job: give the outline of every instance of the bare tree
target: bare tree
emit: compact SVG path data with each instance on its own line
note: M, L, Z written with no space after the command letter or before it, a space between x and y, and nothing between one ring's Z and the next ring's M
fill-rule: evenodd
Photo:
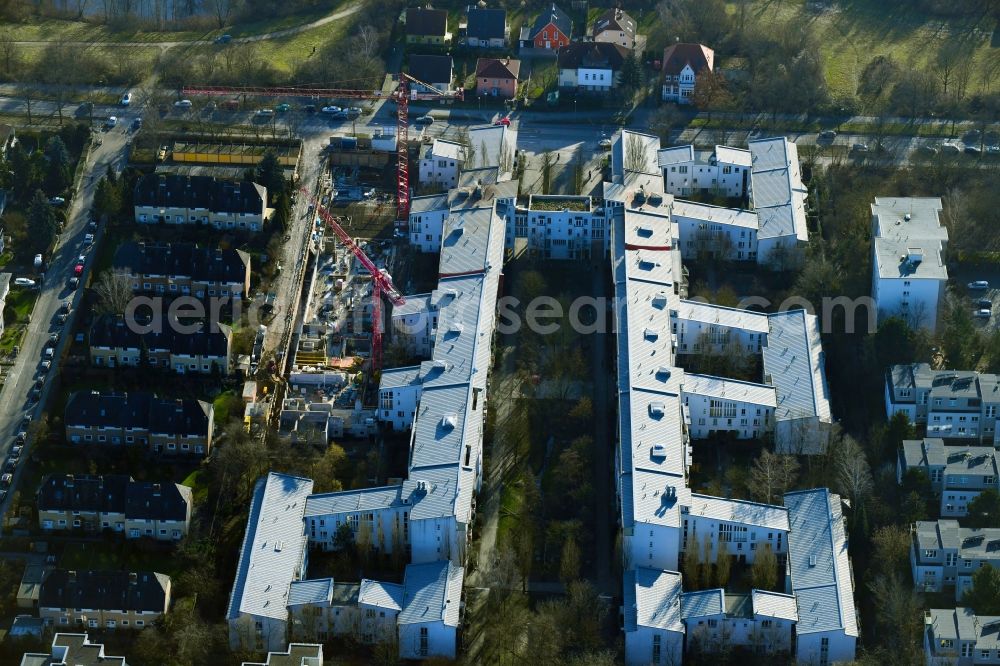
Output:
M866 458L865 452L855 439L846 434L833 452L835 478L838 489L851 500L853 507L857 508L872 492L874 485L871 470Z
M793 487L797 479L799 467L798 462L794 456L776 454L764 449L752 465L748 482L748 489L756 500L767 503L772 503L785 492Z
M5 29L0 32L0 59L3 63L3 71L5 75L9 76L13 74L19 59L19 48L10 29Z
M77 19L82 19L86 10L89 5L90 0L74 0L77 12Z
M228 21L234 9L235 0L211 0L210 6L213 11L219 29L222 29Z
M18 97L24 102L28 123L30 126L32 123L32 103L35 101L37 94L36 90L30 85L23 85L18 88Z
M366 24L359 27L355 41L357 54L365 58L372 58L377 56L379 48L379 33L373 26Z
M774 590L778 581L778 565L776 556L769 544L765 544L763 548L757 552L751 571L753 586L755 588L765 590Z
M127 269L117 268L102 272L94 288L98 296L102 309L107 313L119 315L124 313L133 295L132 288L132 279Z
M626 171L639 172L645 172L647 163L649 161L648 146L641 136L634 134L629 134L628 138L624 146L624 168Z

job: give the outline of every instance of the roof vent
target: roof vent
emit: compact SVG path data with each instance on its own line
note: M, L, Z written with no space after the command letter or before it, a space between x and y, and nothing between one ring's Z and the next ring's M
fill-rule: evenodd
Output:
M910 213L908 213L904 215L904 220L906 221L910 221L912 217Z
M808 566L812 568L816 566L817 561L815 555L810 555L808 561Z
M661 444L654 444L651 448L651 456L654 458L662 459L666 457L667 453L666 445Z
M644 331L644 338L648 340L656 340L658 337L658 329L650 327L647 327Z
M655 294L652 302L653 306L661 309L665 307L668 300L668 296L666 291L661 290Z
M650 415L658 417L663 416L665 409L665 404L662 402L656 401L658 402L651 402L649 406Z

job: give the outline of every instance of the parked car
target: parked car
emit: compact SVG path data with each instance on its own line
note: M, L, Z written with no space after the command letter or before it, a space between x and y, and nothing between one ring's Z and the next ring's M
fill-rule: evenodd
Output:
M818 139L825 141L832 141L836 137L837 133L835 130L826 130L818 133Z
M215 40L215 44L227 44L231 42L232 38L231 34L224 34L219 36Z
M84 268L83 264L79 263L77 264L76 264L73 270L74 276L79 277L82 273Z
M850 151L857 153L867 153L869 149L868 145L863 143L853 143Z
M20 456L23 450L23 445L14 445L11 449L11 456L16 458Z
M349 119L350 118L355 118L359 117L362 113L362 109L358 107L351 107L347 109Z
M6 489L11 485L13 478L12 474L8 473L4 473L0 478L0 486Z
M235 111L239 109L240 103L238 99L232 99L224 101L222 105L223 109L230 111Z
M117 116L109 116L105 122L105 127L109 129L115 127L118 122Z
M18 277L20 278L15 278L14 283L16 286L25 287L32 287L36 286L36 282L28 278Z
M992 310L992 301L989 299L979 299L977 302L977 307L981 309L987 309Z
M323 113L332 114L340 112L341 108L337 106L333 105L327 105L329 106L324 106L321 110Z
M76 289L79 285L79 278L77 277L71 277L69 280L68 284L71 289Z
M58 343L59 337L59 333L52 333L49 337L47 344L54 347Z
M965 153L972 155L978 156L982 154L982 149L977 145L966 145L964 149Z
M434 118L428 114L425 114L415 119L415 124L422 125L429 125L434 122Z
M70 303L67 301L63 301L58 312L65 314L69 312L70 310Z
M971 290L984 290L989 289L989 282L985 280L979 280L968 283L967 288Z
M612 146L612 140L608 137L602 137L598 143L598 146L602 149L606 150L610 150Z
M82 118L91 115L93 111L93 102L83 102L76 110L74 115L78 118Z
M49 199L49 204L55 206L60 206L64 205L66 201L64 197L54 196Z
M44 353L44 357L48 359L50 359L54 357L54 349L51 347L49 347L45 349Z
M509 116L502 116L492 124L495 126L510 126L511 120Z
M174 108L185 109L191 108L192 104L190 100L186 99L182 99L174 102Z
M132 100L132 92L125 92L120 99L120 106L129 106Z
M977 309L975 313L975 317L979 318L988 319L991 317L992 313L990 309L980 308L982 309Z
M40 370L42 373L46 373L50 370L51 366L51 361L47 360L43 360L40 364Z
M33 265L36 270L42 268L43 264L43 254L36 254L33 261Z
M137 130L141 129L142 123L142 118L137 118L133 119L132 128L133 130Z
M302 109L307 113L315 113L317 109L315 104L307 104L302 107Z
M275 110L280 113L284 113L291 110L291 105L287 103L282 103L275 106Z
M256 111L255 116L262 118L270 118L274 116L275 112L273 109L267 108L263 108L265 109L260 109Z
M956 155L961 153L961 148L957 144L944 142L940 146L940 152L943 154L947 154Z
M84 243L88 245L92 244L94 241L94 234L90 233L84 235Z

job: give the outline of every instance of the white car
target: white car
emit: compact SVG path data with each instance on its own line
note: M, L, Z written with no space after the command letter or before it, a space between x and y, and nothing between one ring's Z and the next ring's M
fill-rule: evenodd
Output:
M324 113L331 114L339 113L342 110L339 106L331 105L329 106L325 106L320 110Z
M106 128L112 128L116 126L118 122L118 118L115 116L110 116L105 123Z
M991 318L992 314L991 309L982 308L975 311L975 317L980 318L987 319Z
M89 245L93 243L94 241L94 234L90 233L86 234L85 233L84 242L85 244Z
M609 150L612 146L612 141L609 137L605 137L600 140L598 144L601 149Z
M989 288L989 282L985 280L979 280L968 283L967 288L971 290L985 290Z
M429 125L434 122L434 118L428 114L425 114L415 119L415 124L422 124Z
M174 106L177 108L182 108L184 109L191 108L192 104L191 100L185 99L175 101Z
M27 278L19 277L14 280L14 284L17 286L26 287L33 287L36 285L35 281Z
M127 92L122 95L120 102L120 106L129 106L132 100L132 92Z

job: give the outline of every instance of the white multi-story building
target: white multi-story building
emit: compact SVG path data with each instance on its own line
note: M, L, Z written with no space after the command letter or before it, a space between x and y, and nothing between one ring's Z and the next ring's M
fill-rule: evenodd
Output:
M638 566L624 572L624 605L625 659L627 664L681 664L683 659L685 628L681 620L680 597L682 591L681 574L677 572Z
M458 175L465 160L466 150L460 143L437 138L424 150L419 163L419 177L421 186L439 186L445 189L453 187L457 184Z
M923 644L925 654L926 666L983 666L1000 664L1000 642L997 637L1000 632L1000 616L976 615L972 608L959 607L954 609L930 609L925 612Z
M733 499L690 493L681 506L682 526L682 549L685 553L692 548L699 548L701 554L714 561L723 554L736 558L740 563L752 564L759 550L769 548L777 556L779 563L783 564L787 552L789 525L788 510L784 507Z
M959 602L972 585L972 577L975 571L984 566L1000 567L1000 528L964 528L954 519L943 519L935 521L919 521L914 525L910 553L911 570L915 587L926 592L939 592L954 587L955 600Z
M744 309L721 306L695 300L680 299L670 313L672 332L676 338L676 354L721 353L731 351L753 356L760 355L766 345L769 328L769 315Z
M1000 445L1000 376L972 371L933 370L925 363L892 366L887 373L885 396L887 417L891 419L897 413L904 413L912 424L926 425L927 436L959 441L974 442L996 446Z
M405 303L392 308L390 331L392 345L404 349L408 357L430 358L433 340L437 325L437 311L432 302L432 293L405 296Z
M948 275L944 259L948 238L948 231L940 222L939 215L943 207L940 198L890 198L878 197L872 205L872 257L873 263L872 292L879 322L891 316L902 316L912 328L925 328L933 333L936 329L940 301L944 296Z
M411 246L425 253L436 252L440 251L441 243L441 235L444 223L449 214L450 208L448 204L449 195L445 193L438 193L424 196L414 197L411 202L408 220L409 239Z
M940 500L940 516L947 518L965 517L968 513L968 504L986 490L997 490L1000 474L1000 451L991 446L956 446L946 447L943 439L927 438L921 440L903 440L898 462L897 481L902 483L907 472L914 470L922 470L930 481L931 487Z
M758 243L757 238L759 223L757 213L749 210L720 207L674 199L673 208L673 217L679 228L679 238L682 258L693 260L708 258L716 258L727 261L757 261Z
M409 236L411 245L425 253L441 251L445 223L449 216L481 208L492 208L497 203L496 214L507 220L509 226L514 218L508 212L514 206L518 190L518 182L509 180L498 181L501 171L496 167L464 169L458 176L458 185L445 193L413 198L409 218Z
M705 439L721 433L730 433L741 439L757 439L774 432L774 415L777 405L777 397L774 387L760 384L711 376L686 373L682 389L684 405L690 420L688 427L690 436L694 439Z
M737 646L747 648L757 654L773 654L791 651L792 638L798 617L795 598L789 595L753 589L750 594L726 594L723 589L711 589L680 594L680 614L685 628L687 649L710 653L731 649Z
M513 218L513 234L507 234L511 241L510 247L522 238L530 255L548 259L584 259L607 252L608 240L604 210L593 206L590 196L530 195L527 208L516 208Z
M731 198L745 198L749 191L749 183L752 160L750 151L716 144L714 152L698 151L690 144L657 150L658 164L663 173L664 191L675 196L689 196L697 194L715 194Z
M432 370L432 364L422 364L418 366L410 366L383 370L381 375L379 389L379 408L378 419L383 423L390 424L394 431L404 431L412 426L421 393L421 372Z
M807 189L802 182L796 144L782 137L750 141L748 145L751 156L750 202L759 219L758 242L758 263L779 270L785 270L801 264L804 249L808 241L808 229L806 217L806 207Z

